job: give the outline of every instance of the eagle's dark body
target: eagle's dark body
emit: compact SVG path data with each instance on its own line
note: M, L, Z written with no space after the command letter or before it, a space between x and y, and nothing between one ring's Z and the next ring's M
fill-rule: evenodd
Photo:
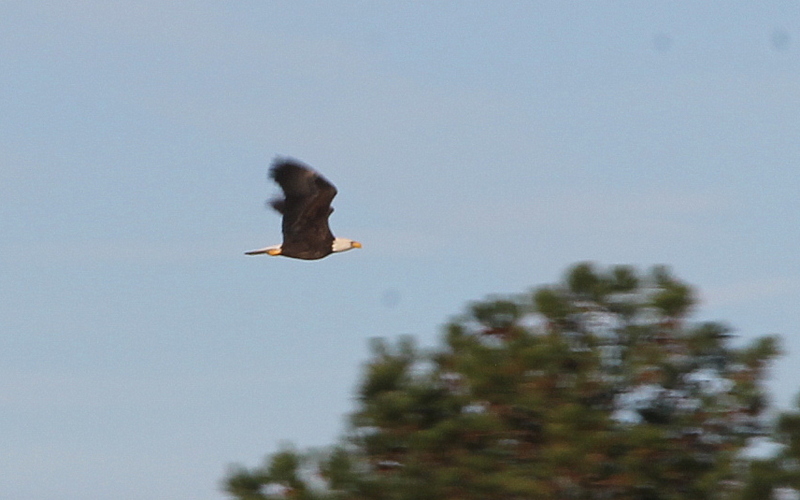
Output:
M283 216L282 222L283 244L245 253L249 255L262 254L279 255L306 260L322 259L332 253L361 247L360 243L343 238L335 238L329 227L328 219L333 210L331 203L337 192L335 186L313 169L293 159L277 159L271 167L269 175L282 189L283 197L270 200L269 205Z
M277 211L283 215L282 224L283 242L281 255L307 260L319 259L331 254L334 237L329 227L328 219L333 210L331 203L337 192L335 186L317 172L291 160L282 160L273 164L269 176L283 189L284 197L271 200L270 205Z

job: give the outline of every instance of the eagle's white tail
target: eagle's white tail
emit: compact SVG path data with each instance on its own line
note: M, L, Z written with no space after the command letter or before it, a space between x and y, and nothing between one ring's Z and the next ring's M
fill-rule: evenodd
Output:
M279 255L281 251L281 245L273 245L259 249L245 252L246 255L257 255L264 254L275 255Z

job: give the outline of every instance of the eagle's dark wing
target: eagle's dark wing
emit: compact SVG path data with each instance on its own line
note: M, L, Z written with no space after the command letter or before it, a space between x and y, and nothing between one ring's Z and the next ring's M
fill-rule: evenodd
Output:
M301 252L324 251L329 254L334 237L329 228L328 219L333 210L330 205L337 192L336 187L316 171L296 161L288 159L280 159L275 162L270 171L270 176L283 190L284 198L271 200L270 205L283 215L282 226L284 252Z

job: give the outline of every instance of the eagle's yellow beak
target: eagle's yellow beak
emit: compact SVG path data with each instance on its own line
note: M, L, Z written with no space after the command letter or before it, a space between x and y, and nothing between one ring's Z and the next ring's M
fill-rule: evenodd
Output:
M276 256L281 254L281 249L279 248L274 248L276 249L271 249L267 251L268 254L272 256Z
M354 241L353 241L351 245L354 248L362 248L362 244L360 242Z

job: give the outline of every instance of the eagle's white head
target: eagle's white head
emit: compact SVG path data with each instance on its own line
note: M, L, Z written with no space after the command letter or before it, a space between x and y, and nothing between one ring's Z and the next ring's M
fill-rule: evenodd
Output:
M332 252L341 252L349 250L355 248L362 248L361 243L347 238L336 237L333 242L332 247Z

